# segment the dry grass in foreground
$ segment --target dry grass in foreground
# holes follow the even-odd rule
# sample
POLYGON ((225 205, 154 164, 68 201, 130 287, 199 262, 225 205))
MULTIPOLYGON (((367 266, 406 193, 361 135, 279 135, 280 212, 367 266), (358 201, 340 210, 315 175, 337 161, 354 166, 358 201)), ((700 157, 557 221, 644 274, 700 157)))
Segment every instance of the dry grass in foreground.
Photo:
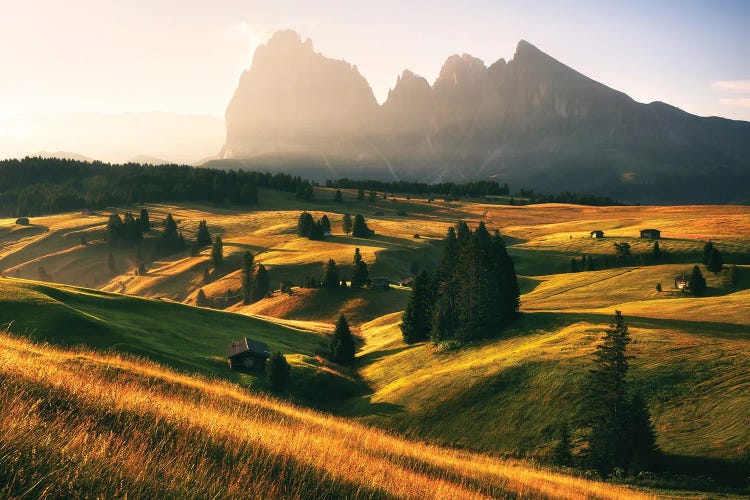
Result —
POLYGON ((538 469, 522 463, 412 442, 387 433, 246 392, 230 383, 179 374, 149 362, 79 350, 64 350, 37 344, 2 333, 0 343, 0 497, 106 496, 111 497, 263 497, 366 498, 397 497, 420 498, 548 497, 567 498, 636 498, 649 496, 635 490, 538 469))

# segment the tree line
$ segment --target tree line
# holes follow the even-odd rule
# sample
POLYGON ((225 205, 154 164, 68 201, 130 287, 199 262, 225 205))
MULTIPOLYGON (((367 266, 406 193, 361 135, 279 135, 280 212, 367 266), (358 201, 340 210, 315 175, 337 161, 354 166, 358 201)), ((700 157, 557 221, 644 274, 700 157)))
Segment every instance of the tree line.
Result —
POLYGON ((397 181, 357 180, 345 178, 334 180, 327 180, 325 186, 331 188, 352 189, 398 193, 427 194, 437 194, 476 197, 490 195, 509 195, 509 188, 507 183, 501 185, 495 181, 471 181, 462 183, 448 182, 430 184, 421 182, 397 181))
POLYGON ((401 329, 405 342, 412 343, 429 339, 436 343, 445 342, 463 343, 471 340, 495 336, 512 322, 519 315, 520 293, 514 264, 498 231, 491 235, 481 221, 473 232, 464 221, 460 221, 456 226, 449 229, 444 241, 444 252, 437 270, 432 273, 422 272, 416 277, 408 304, 402 318, 401 329))
POLYGON ((563 192, 555 195, 551 194, 544 194, 536 192, 532 189, 521 189, 510 201, 510 205, 516 205, 518 206, 545 203, 557 203, 574 204, 592 206, 625 206, 626 204, 617 200, 604 196, 582 193, 563 192))

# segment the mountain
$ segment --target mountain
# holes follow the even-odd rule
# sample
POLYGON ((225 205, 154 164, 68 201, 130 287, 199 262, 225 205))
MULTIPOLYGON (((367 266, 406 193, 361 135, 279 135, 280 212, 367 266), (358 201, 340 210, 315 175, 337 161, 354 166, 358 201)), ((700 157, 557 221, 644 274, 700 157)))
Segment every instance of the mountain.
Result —
POLYGON ((289 170, 319 179, 341 176, 428 181, 492 179, 510 183, 512 189, 531 188, 547 193, 569 191, 608 195, 625 201, 649 203, 736 202, 749 199, 745 188, 750 182, 750 123, 714 117, 698 117, 662 102, 644 104, 575 71, 525 41, 519 42, 512 60, 501 59, 490 65, 468 54, 449 56, 433 84, 408 70, 401 73, 383 106, 378 105, 367 82, 352 65, 324 57, 294 31, 281 31, 257 49, 251 68, 244 73, 226 112, 227 139, 221 157, 248 167, 289 170))

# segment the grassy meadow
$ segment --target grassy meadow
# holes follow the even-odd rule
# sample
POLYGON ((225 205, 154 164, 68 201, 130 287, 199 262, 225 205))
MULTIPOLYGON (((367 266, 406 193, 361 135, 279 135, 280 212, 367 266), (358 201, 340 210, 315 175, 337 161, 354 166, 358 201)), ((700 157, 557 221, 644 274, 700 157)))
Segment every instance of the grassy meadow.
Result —
MULTIPOLYGON (((708 463, 706 475, 717 469, 736 471, 750 458, 750 207, 714 206, 646 207, 591 207, 555 204, 510 206, 496 200, 470 199, 450 202, 398 195, 373 202, 356 199, 356 191, 344 190, 344 203, 334 203, 332 189, 316 188, 313 202, 276 191, 260 190, 260 204, 251 211, 194 204, 145 206, 156 224, 170 212, 189 241, 203 218, 224 241, 225 265, 210 270, 210 248, 193 257, 187 252, 158 255, 159 226, 148 233, 141 249, 150 265, 146 275, 135 276, 136 248, 109 248, 105 241, 107 210, 88 215, 74 213, 32 218, 30 226, 17 226, 12 219, 0 219, 0 324, 8 327, 0 349, 3 383, 0 455, 17 457, 15 476, 0 477, 0 496, 60 496, 109 491, 138 496, 264 496, 473 498, 488 497, 607 498, 698 495, 667 490, 631 490, 529 465, 549 460, 561 424, 571 425, 574 453, 584 452, 583 436, 577 430, 584 396, 583 386, 595 347, 615 309, 621 309, 632 334, 631 385, 646 396, 661 450, 689 471, 708 463), (301 286, 308 277, 320 277, 326 260, 334 258, 348 280, 357 247, 374 275, 404 281, 415 270, 432 270, 440 258, 442 235, 459 219, 502 231, 520 277, 522 317, 502 336, 445 352, 428 343, 405 345, 398 326, 410 289, 328 291, 296 287, 288 294, 277 290, 284 279, 301 286), (263 376, 228 371, 224 345, 246 335, 284 353, 292 366, 290 393, 272 398, 263 376), (709 239, 741 271, 739 283, 730 283, 727 267, 715 276, 700 265, 709 287, 705 297, 692 297, 674 290, 673 278, 690 272, 709 239), (272 294, 250 306, 240 303, 240 260, 247 249, 270 271, 272 294), (327 340, 340 313, 346 314, 358 342, 354 368, 343 368, 325 359, 327 340), (629 242, 634 256, 620 267, 570 273, 570 259, 587 255, 614 260, 613 242, 629 242), (334 235, 316 243, 295 235, 300 211, 330 218, 334 235), (375 236, 356 239, 341 232, 343 213, 362 213, 375 236), (654 243, 637 237, 643 228, 661 229, 662 260, 643 262, 654 243), (194 307, 200 288, 214 304, 214 309, 194 307), (147 479, 156 473, 170 479, 156 484, 147 479), (589 232, 602 229, 603 240, 590 239, 589 232), (41 266, 51 276, 39 282, 41 266), (108 269, 110 251, 117 267, 108 269)), ((735 473, 732 492, 742 491, 735 473)))

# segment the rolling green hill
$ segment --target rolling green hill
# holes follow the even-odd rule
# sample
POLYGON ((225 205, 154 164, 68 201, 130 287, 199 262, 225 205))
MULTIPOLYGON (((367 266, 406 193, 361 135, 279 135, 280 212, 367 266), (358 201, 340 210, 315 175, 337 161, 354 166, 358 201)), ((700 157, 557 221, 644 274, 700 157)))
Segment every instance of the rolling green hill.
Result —
POLYGON ((361 388, 351 375, 325 361, 319 354, 325 352, 326 336, 322 333, 283 326, 252 317, 193 307, 167 301, 153 300, 74 287, 23 280, 0 278, 0 325, 8 325, 12 332, 26 335, 35 340, 62 345, 84 345, 103 350, 113 350, 145 357, 181 370, 218 376, 263 390, 267 388, 262 377, 228 371, 224 350, 229 342, 246 336, 267 343, 272 351, 282 351, 296 370, 292 395, 320 401, 316 394, 321 390, 329 391, 323 401, 355 393, 361 388))

